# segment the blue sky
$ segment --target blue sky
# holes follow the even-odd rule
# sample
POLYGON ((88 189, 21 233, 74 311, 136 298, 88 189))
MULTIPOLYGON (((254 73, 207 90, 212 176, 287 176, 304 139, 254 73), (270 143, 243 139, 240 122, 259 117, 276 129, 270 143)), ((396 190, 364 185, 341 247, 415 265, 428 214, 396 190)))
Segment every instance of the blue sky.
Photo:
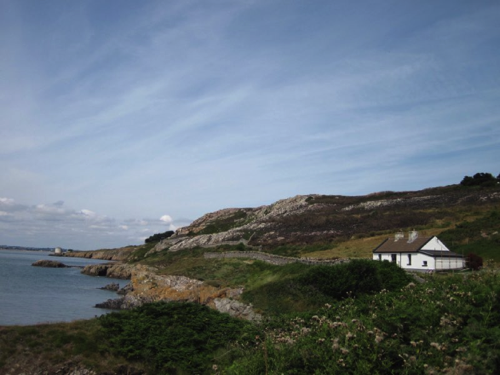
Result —
POLYGON ((500 173, 500 1, 335 1, 283 0, 126 1, 0 0, 0 244, 88 249, 137 244, 151 234, 183 226, 206 213, 228 207, 255 207, 302 193, 357 195, 384 190, 412 190, 455 183, 477 172, 500 173))

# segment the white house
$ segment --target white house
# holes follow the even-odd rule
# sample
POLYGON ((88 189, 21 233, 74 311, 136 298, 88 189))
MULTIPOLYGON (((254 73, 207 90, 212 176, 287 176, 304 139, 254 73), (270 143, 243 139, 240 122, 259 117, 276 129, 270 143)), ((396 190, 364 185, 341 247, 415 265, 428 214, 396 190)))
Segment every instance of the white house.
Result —
POLYGON ((397 263, 401 267, 408 270, 424 271, 456 270, 465 268, 465 260, 463 256, 459 254, 451 252, 436 236, 428 237, 420 237, 416 231, 412 231, 406 239, 403 233, 398 233, 392 238, 388 238, 373 250, 373 259, 381 261, 386 260, 397 263))

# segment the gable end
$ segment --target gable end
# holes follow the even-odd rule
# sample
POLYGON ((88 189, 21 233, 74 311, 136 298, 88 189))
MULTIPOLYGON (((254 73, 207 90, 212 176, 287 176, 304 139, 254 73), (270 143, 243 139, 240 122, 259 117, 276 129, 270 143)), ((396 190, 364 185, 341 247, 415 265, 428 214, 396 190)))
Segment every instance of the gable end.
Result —
POLYGON ((387 238, 373 250, 373 253, 376 253, 378 249, 386 243, 389 239, 390 238, 387 238))

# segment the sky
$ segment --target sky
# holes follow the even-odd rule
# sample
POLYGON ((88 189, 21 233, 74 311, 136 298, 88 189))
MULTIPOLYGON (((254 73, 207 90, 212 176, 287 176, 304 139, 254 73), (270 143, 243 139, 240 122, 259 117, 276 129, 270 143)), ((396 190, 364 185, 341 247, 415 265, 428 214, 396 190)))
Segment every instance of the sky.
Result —
POLYGON ((402 191, 459 183, 464 176, 480 172, 500 173, 500 2, 496 0, 471 1, 449 0, 390 1, 298 0, 107 0, 0 0, 0 245, 96 249, 140 244, 150 235, 182 227, 206 213, 229 207, 256 207, 299 194, 360 195, 385 190, 402 191))

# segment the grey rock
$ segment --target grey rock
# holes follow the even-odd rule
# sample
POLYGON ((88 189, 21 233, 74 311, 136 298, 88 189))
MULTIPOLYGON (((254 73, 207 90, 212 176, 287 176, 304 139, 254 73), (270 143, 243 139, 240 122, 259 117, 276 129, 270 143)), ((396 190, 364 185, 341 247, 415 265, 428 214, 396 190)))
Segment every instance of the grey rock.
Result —
POLYGON ((103 287, 97 289, 99 289, 113 291, 117 292, 120 288, 119 284, 117 283, 111 283, 103 287))
POLYGON ((67 268, 68 266, 58 261, 48 260, 38 260, 32 264, 32 266, 39 267, 59 268, 67 268))

